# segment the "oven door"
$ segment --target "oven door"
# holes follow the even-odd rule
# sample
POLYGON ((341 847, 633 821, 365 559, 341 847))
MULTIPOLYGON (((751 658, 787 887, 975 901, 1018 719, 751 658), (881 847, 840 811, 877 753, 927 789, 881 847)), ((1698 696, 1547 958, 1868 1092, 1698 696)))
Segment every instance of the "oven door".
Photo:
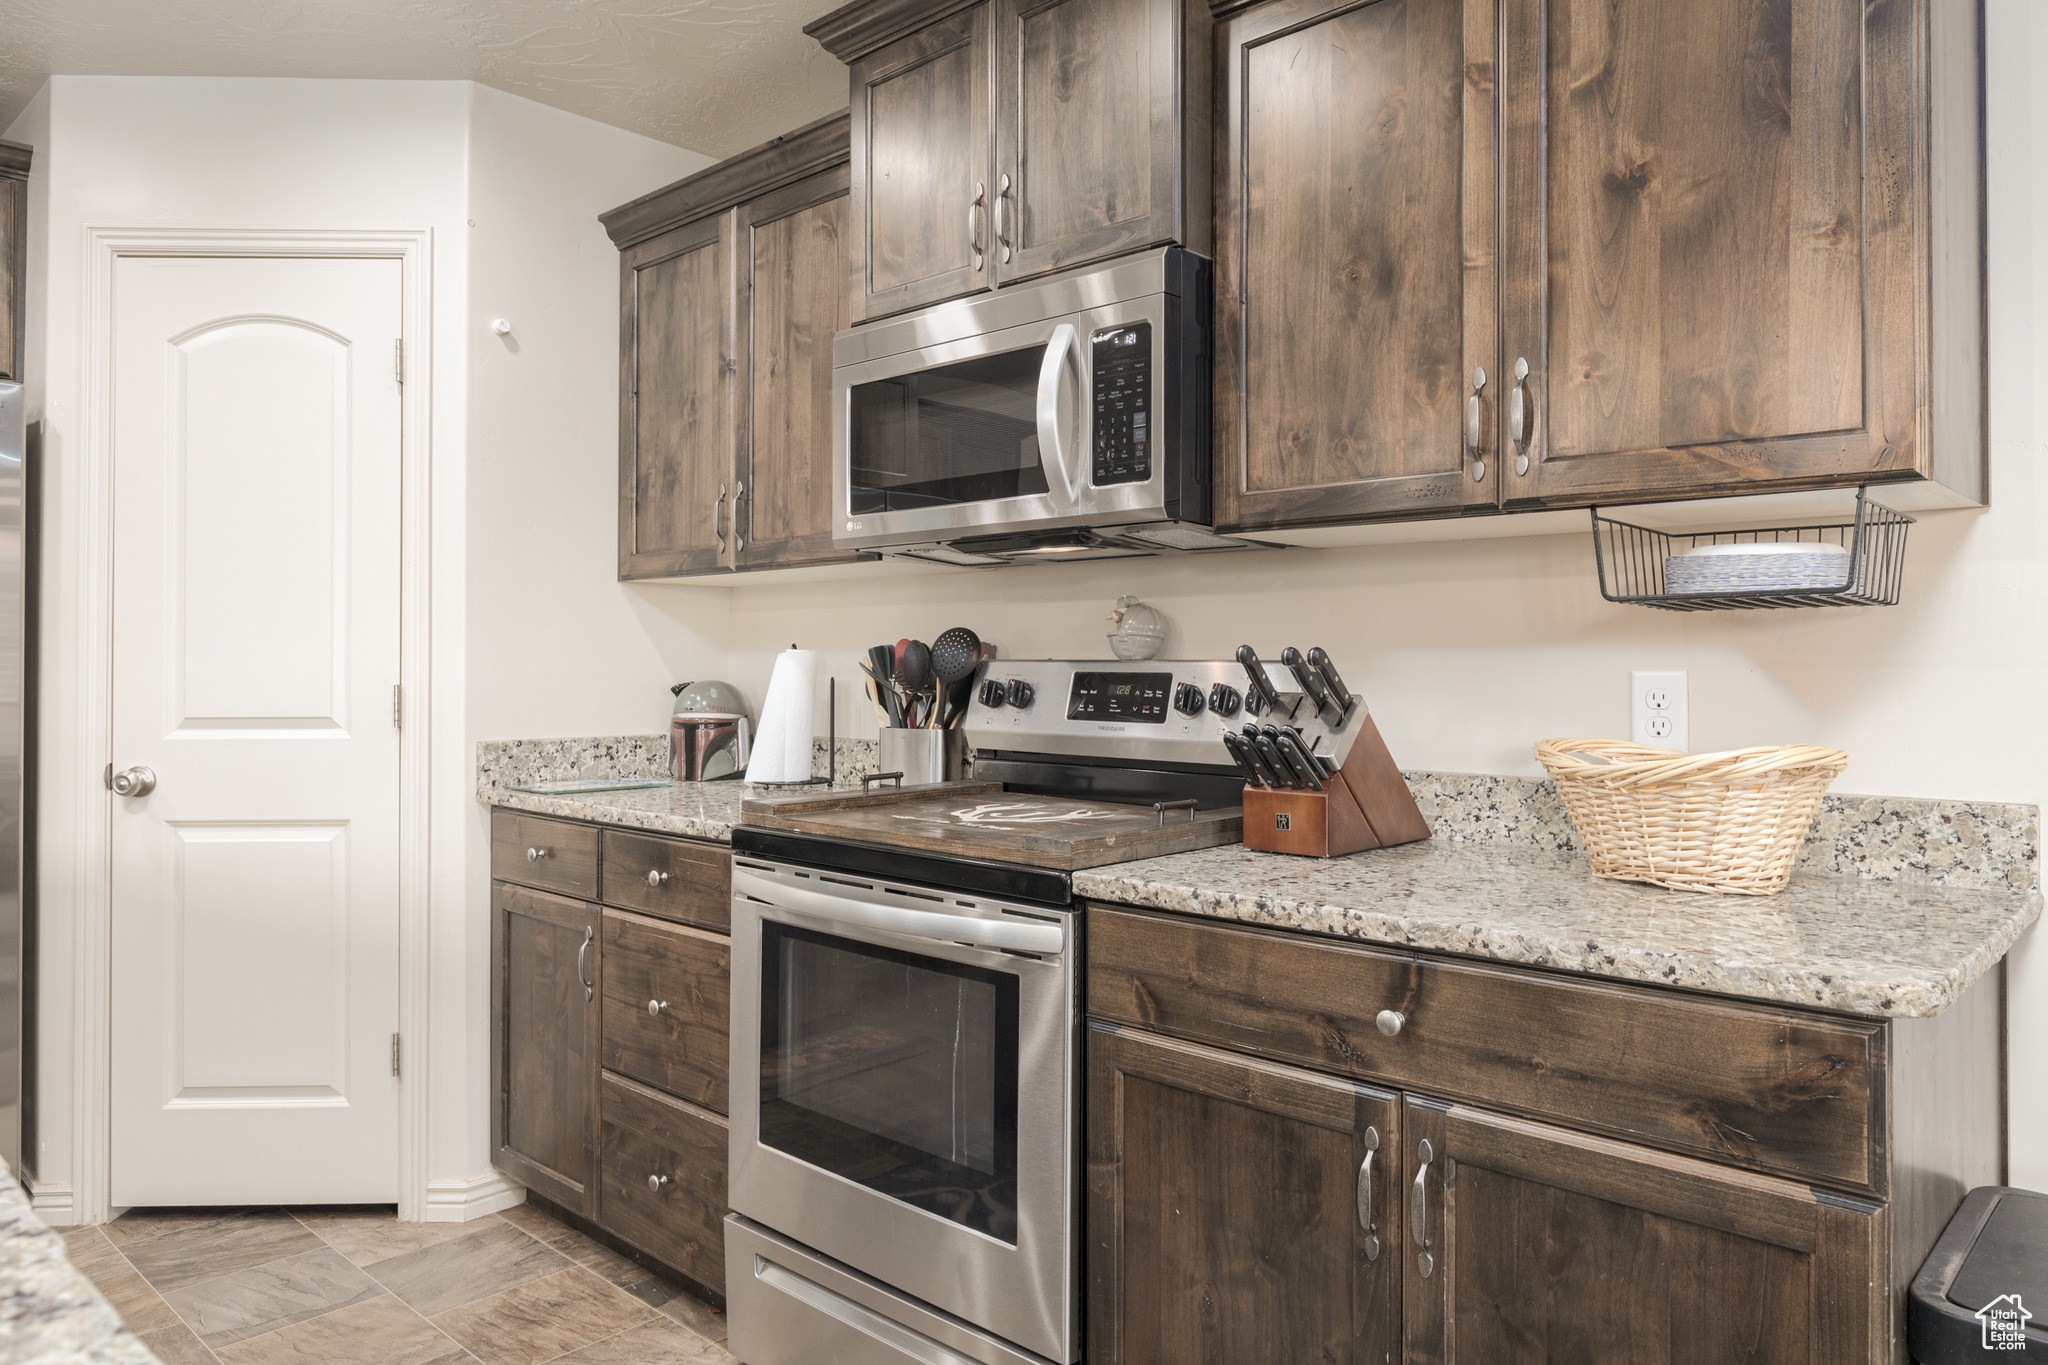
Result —
POLYGON ((834 368, 834 541, 841 546, 871 548, 936 544, 980 536, 1084 526, 1109 526, 1165 519, 1169 480, 1168 459, 1155 457, 1152 424, 1165 412, 1167 362, 1157 353, 1174 338, 1167 296, 1155 294, 979 333, 834 368), (1113 350, 1117 345, 1134 348, 1131 358, 1113 350), (1098 428, 1115 439, 1098 442, 1098 428))
POLYGON ((1071 915, 834 872, 735 858, 734 867, 730 1205, 737 1213, 1039 1355, 1065 1363, 1077 1353, 1075 928, 1071 915))

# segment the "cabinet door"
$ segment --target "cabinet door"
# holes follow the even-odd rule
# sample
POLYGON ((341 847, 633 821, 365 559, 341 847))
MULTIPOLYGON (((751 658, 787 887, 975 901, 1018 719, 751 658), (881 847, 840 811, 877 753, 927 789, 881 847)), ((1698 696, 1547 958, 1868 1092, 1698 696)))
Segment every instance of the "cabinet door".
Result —
MULTIPOLYGON (((1180 0, 996 0, 998 25, 995 268, 1001 283, 1182 238, 1181 129, 1183 49, 1180 0)), ((1210 35, 1206 0, 1188 0, 1188 11, 1202 22, 1188 34, 1187 52, 1205 67, 1210 35)), ((1208 210, 1204 175, 1200 211, 1208 210)), ((1193 150, 1205 162, 1207 143, 1193 150)), ((1197 106, 1206 115, 1207 90, 1197 106)))
POLYGON ((991 186, 990 76, 992 20, 989 0, 929 26, 852 64, 852 217, 861 236, 852 255, 852 304, 859 321, 981 291, 993 283, 989 257, 991 186))
POLYGON ((1410 1365, 1517 1365, 1521 1362, 1571 1361, 1576 1365, 1737 1365, 1866 1365, 1889 1357, 1883 1209, 1795 1184, 1407 1095, 1402 1127, 1403 1189, 1410 1203, 1407 1240, 1398 1247, 1404 1278, 1404 1360, 1410 1365))
POLYGON ((1719 492, 1908 475, 1924 453, 1915 388, 1915 190, 1920 172, 1914 132, 1915 5, 1841 0, 1727 0, 1712 4, 1505 0, 1502 72, 1504 381, 1526 361, 1525 448, 1510 457, 1506 499, 1563 502, 1719 492))
POLYGON ((734 479, 731 404, 735 366, 731 234, 734 215, 726 213, 689 224, 627 250, 622 256, 623 286, 619 577, 623 579, 701 574, 731 567, 729 533, 734 479))
POLYGON ((496 1107, 495 1165, 565 1209, 595 1217, 596 1092, 599 1057, 600 911, 593 905, 498 882, 493 887, 492 1053, 496 1107))
POLYGON ((834 334, 849 323, 847 273, 848 171, 842 167, 796 183, 740 208, 738 237, 744 269, 742 322, 749 381, 737 414, 742 470, 735 494, 735 549, 741 569, 853 560, 854 555, 833 550, 831 517, 833 454, 831 399, 834 334))
POLYGON ((1217 201, 1216 515, 1219 529, 1258 529, 1494 508, 1499 493, 1498 461, 1492 457, 1498 394, 1495 238, 1494 7, 1479 0, 1275 0, 1228 21, 1219 32, 1225 122, 1217 201), (1475 370, 1484 368, 1476 457, 1465 432, 1475 370))
POLYGON ((27 186, 25 181, 0 176, 0 379, 19 381, 22 377, 22 356, 24 335, 26 272, 26 212, 27 186))
POLYGON ((1234 1365, 1254 1361, 1379 1365, 1393 1357, 1398 1338, 1401 1201, 1385 1163, 1398 1160, 1397 1108, 1388 1092, 1098 1022, 1089 1031, 1088 1195, 1088 1358, 1092 1365, 1234 1365))

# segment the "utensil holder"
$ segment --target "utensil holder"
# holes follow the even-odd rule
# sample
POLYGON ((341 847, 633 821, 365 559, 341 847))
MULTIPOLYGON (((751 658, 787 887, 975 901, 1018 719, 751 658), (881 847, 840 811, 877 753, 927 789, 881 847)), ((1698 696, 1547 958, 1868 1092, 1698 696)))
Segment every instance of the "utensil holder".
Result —
POLYGON ((1344 763, 1321 792, 1248 786, 1244 790, 1244 844, 1258 850, 1317 857, 1331 857, 1427 839, 1433 834, 1369 714, 1359 718, 1361 728, 1344 763))
POLYGON ((940 729, 885 727, 880 732, 878 763, 880 771, 901 771, 905 786, 960 781, 963 775, 966 746, 965 733, 958 729, 940 729))

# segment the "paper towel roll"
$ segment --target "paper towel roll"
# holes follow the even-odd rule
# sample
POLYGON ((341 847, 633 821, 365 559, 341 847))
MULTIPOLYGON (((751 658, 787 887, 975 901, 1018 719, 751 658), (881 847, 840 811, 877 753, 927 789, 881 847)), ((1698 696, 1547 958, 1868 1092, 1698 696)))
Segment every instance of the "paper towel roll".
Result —
POLYGON ((792 648, 777 655, 764 701, 745 781, 770 783, 807 781, 812 775, 815 687, 817 652, 792 648))

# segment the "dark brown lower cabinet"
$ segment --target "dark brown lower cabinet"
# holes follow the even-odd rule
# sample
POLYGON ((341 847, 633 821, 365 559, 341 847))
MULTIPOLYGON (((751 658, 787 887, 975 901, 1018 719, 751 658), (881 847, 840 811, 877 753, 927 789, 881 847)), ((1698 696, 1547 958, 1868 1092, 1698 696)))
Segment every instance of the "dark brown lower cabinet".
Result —
POLYGON ((1404 1360, 1410 1365, 1492 1365, 1568 1361, 1588 1365, 1667 1361, 1674 1365, 1865 1365, 1885 1357, 1889 1344, 1875 1340, 1885 1322, 1884 1211, 1878 1206, 1799 1185, 1415 1096, 1403 1096, 1401 1167, 1411 1202, 1410 1238, 1400 1248, 1404 1289, 1404 1360))
POLYGON ((601 1227, 721 1294, 724 1286, 723 1221, 726 1210, 728 1123, 724 1116, 682 1102, 652 1089, 607 1073, 603 1078, 601 1227))
POLYGON ((590 1218, 598 1212, 595 1186, 601 912, 595 905, 500 882, 493 887, 492 1060, 495 1109, 494 1162, 499 1168, 561 1207, 590 1218))
POLYGON ((1384 1365, 1398 1348, 1401 1207, 1389 1162, 1399 1163, 1398 1103, 1389 1091, 1098 1022, 1089 1031, 1088 1275, 1090 1365, 1246 1365, 1250 1362, 1318 1362, 1384 1365))

